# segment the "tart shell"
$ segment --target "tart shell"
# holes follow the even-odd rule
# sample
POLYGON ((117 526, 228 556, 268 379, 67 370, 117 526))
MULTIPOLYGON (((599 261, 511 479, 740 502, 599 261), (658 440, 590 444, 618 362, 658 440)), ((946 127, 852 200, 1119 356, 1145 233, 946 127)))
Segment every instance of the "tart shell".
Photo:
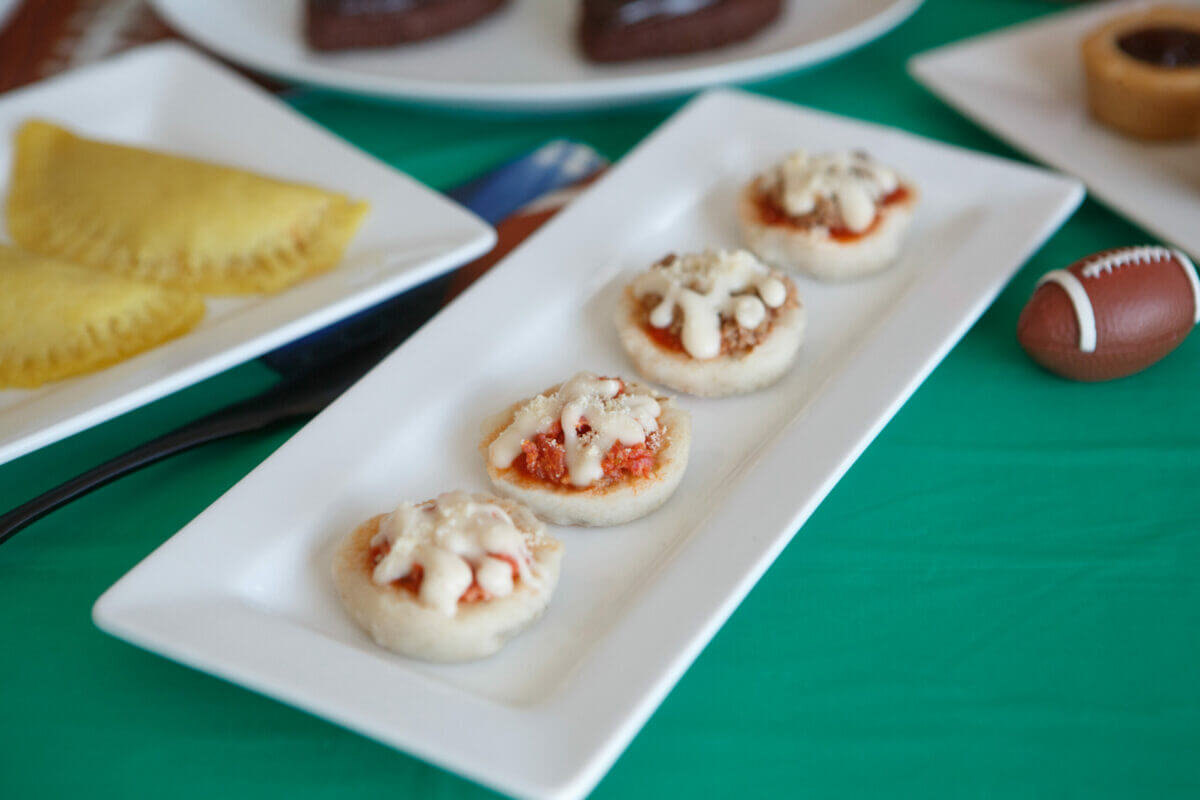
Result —
POLYGON ((1176 27, 1200 33, 1200 9, 1177 6, 1155 6, 1116 17, 1086 37, 1081 47, 1086 81, 1088 110, 1095 119, 1125 134, 1142 139, 1167 140, 1200 136, 1200 66, 1163 67, 1141 61, 1124 52, 1117 43, 1122 35, 1153 27, 1176 27))

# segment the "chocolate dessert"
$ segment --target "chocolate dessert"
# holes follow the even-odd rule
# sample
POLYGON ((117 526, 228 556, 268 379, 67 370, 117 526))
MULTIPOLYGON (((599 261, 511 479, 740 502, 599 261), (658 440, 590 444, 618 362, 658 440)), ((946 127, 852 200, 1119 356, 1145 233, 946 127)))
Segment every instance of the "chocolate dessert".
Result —
POLYGON ((783 7, 783 0, 583 0, 579 32, 582 49, 591 61, 614 62, 687 54, 716 48, 748 38, 763 29, 778 17, 783 7))
POLYGON ((307 0, 305 26, 307 41, 313 49, 326 51, 359 48, 384 47, 436 37, 470 25, 505 6, 509 0, 307 0))
POLYGON ((1138 8, 1113 18, 1087 36, 1081 45, 1089 111, 1095 119, 1122 133, 1139 139, 1160 140, 1178 140, 1200 137, 1200 8, 1190 5, 1160 5, 1138 8))
POLYGON ((1200 30, 1189 30, 1173 27, 1151 27, 1134 31, 1117 38, 1117 45, 1125 53, 1142 62, 1165 68, 1187 67, 1200 65, 1200 30))

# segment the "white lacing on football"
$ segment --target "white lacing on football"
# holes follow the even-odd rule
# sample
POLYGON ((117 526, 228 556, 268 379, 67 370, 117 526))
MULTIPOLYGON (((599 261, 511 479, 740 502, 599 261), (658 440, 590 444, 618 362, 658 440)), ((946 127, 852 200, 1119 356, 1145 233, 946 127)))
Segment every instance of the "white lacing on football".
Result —
POLYGON ((1087 262, 1082 269, 1083 278, 1096 278, 1102 274, 1126 266, 1151 263, 1173 259, 1181 265, 1192 289, 1194 304, 1194 322, 1200 323, 1200 280, 1195 266, 1185 254, 1178 250, 1160 246, 1143 246, 1119 249, 1107 254, 1095 257, 1087 262))
POLYGON ((1159 246, 1142 246, 1118 249, 1106 254, 1094 256, 1086 262, 1082 270, 1083 278, 1094 278, 1105 272, 1109 272, 1124 266, 1141 263, 1149 263, 1171 259, 1175 255, 1174 251, 1168 248, 1159 246))
POLYGON ((1097 334, 1094 310, 1090 299, 1081 281, 1072 273, 1067 270, 1061 269, 1048 272, 1038 281, 1037 288, 1047 283, 1055 283, 1064 289, 1072 304, 1079 327, 1079 347, 1082 352, 1089 353, 1094 352, 1096 346, 1097 334))

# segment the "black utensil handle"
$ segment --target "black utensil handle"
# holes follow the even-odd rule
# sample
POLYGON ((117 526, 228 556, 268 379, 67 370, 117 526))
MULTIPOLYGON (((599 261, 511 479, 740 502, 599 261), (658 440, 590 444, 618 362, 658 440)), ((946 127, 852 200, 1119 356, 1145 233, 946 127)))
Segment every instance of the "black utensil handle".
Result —
POLYGON ((263 393, 226 407, 147 442, 91 469, 22 505, 0 516, 0 545, 25 527, 54 510, 83 495, 141 468, 188 449, 233 435, 259 430, 285 421, 311 417, 327 406, 395 345, 383 339, 346 356, 336 365, 323 370, 315 370, 301 378, 282 382, 263 393))
MULTIPOLYGON (((18 507, 0 517, 0 545, 24 528, 47 514, 81 496, 143 467, 193 447, 233 435, 262 429, 279 422, 313 416, 329 404, 399 342, 383 338, 342 357, 339 363, 323 369, 314 369, 303 377, 283 382, 261 394, 227 407, 167 433, 97 466, 18 507)), ((391 333, 394 339, 401 339, 429 316, 417 316, 406 325, 400 325, 391 333)))
POLYGON ((0 516, 0 545, 25 527, 58 508, 129 473, 193 447, 232 435, 260 429, 288 418, 305 414, 305 409, 256 408, 239 405, 209 415, 152 440, 95 467, 0 516))

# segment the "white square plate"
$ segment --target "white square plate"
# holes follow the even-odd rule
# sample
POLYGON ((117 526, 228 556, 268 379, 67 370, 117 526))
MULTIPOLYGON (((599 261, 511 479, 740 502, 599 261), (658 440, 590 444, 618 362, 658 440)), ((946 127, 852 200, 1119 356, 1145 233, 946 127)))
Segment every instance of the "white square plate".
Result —
POLYGON ((743 94, 719 90, 691 102, 584 194, 216 503, 100 597, 93 612, 98 625, 114 635, 310 711, 503 791, 530 797, 575 798, 591 789, 683 672, 851 463, 1024 262, 1078 205, 1083 188, 1070 179, 932 142, 900 132, 743 94), (567 545, 563 573, 548 615, 492 659, 465 665, 432 665, 395 656, 375 646, 342 612, 331 584, 329 562, 334 543, 363 519, 408 498, 425 498, 454 487, 486 489, 489 484, 475 446, 482 417, 585 367, 606 374, 631 374, 612 327, 612 310, 623 281, 668 251, 738 244, 732 211, 738 185, 799 145, 817 150, 863 146, 916 179, 923 197, 903 261, 878 278, 835 287, 801 280, 810 329, 797 365, 779 384, 753 395, 722 400, 681 399, 693 415, 692 458, 680 489, 663 509, 638 522, 606 530, 553 530, 567 545))
POLYGON ((6 195, 14 132, 28 118, 41 116, 85 135, 187 155, 340 191, 371 202, 370 212, 337 268, 275 295, 207 299, 208 312, 201 324, 187 335, 102 371, 27 390, 0 390, 0 463, 121 414, 270 350, 393 295, 486 252, 494 242, 494 231, 475 215, 317 126, 241 77, 183 45, 167 43, 140 48, 105 62, 0 97, 0 196, 6 195))
POLYGON ((911 74, 949 104, 991 132, 1046 163, 1082 178, 1094 196, 1171 244, 1200 257, 1200 140, 1171 143, 1140 142, 1115 132, 1092 119, 1087 112, 1080 46, 1085 35, 1108 19, 1148 3, 1094 4, 923 53, 908 62, 911 74))

